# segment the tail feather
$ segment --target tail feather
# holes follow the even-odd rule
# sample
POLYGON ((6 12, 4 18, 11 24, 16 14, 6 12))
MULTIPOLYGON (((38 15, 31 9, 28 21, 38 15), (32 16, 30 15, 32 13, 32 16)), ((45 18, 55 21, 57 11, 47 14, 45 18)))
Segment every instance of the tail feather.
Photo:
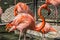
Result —
POLYGON ((51 26, 50 31, 55 32, 56 32, 58 31, 54 28, 52 27, 51 26))

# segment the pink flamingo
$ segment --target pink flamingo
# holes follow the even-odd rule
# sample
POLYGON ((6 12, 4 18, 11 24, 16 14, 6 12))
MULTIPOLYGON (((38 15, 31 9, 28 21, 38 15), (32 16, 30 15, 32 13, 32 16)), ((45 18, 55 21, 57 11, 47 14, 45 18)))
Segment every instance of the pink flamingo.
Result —
MULTIPOLYGON (((12 22, 9 23, 5 26, 7 26, 6 29, 7 31, 9 28, 9 32, 12 31, 16 30, 16 29, 20 31, 20 34, 23 33, 25 33, 27 29, 33 29, 35 26, 35 22, 34 18, 30 15, 26 13, 21 13, 15 17, 12 22)), ((20 38, 21 34, 19 37, 19 40, 20 40, 20 38)), ((25 36, 24 35, 24 40, 25 40, 25 36)))
MULTIPOLYGON (((45 35, 43 35, 49 32, 57 32, 56 29, 53 28, 49 23, 45 23, 45 25, 41 30, 43 36, 43 40, 46 40, 44 39, 45 35)), ((51 12, 47 5, 48 4, 45 4, 41 5, 38 9, 38 15, 42 17, 39 17, 43 19, 43 16, 41 16, 41 10, 44 9, 48 10, 48 13, 51 14, 49 12, 51 12)), ((41 24, 43 23, 40 23, 35 26, 38 27, 43 26, 41 24)), ((41 31, 39 29, 36 30, 41 31)))
MULTIPOLYGON (((53 5, 55 7, 55 11, 54 12, 56 16, 56 20, 57 19, 58 13, 58 9, 57 8, 60 4, 60 0, 47 0, 44 2, 48 5, 53 5)), ((56 25, 57 25, 57 24, 56 23, 56 25)))
MULTIPOLYGON (((32 17, 34 17, 33 13, 29 7, 27 6, 29 5, 24 4, 26 3, 20 2, 16 4, 14 10, 14 16, 17 16, 19 12, 20 13, 27 13, 25 12, 29 13, 32 17)), ((7 30, 9 28, 8 26, 7 30)))
MULTIPOLYGON (((17 16, 18 14, 19 12, 19 14, 22 13, 28 13, 33 17, 34 17, 33 13, 29 7, 27 6, 29 5, 24 4, 26 3, 20 2, 16 4, 14 10, 14 16, 17 16)), ((9 28, 8 26, 7 30, 9 28)), ((10 25, 9 24, 9 26, 10 26, 10 25)))

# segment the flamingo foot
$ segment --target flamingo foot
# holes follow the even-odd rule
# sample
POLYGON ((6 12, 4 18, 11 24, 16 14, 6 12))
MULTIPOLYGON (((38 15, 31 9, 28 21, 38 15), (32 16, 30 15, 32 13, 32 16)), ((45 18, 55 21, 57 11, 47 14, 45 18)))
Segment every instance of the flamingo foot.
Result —
POLYGON ((21 40, 21 31, 19 34, 19 39, 17 40, 21 40))
POLYGON ((45 35, 46 34, 42 34, 42 40, 46 40, 45 35))

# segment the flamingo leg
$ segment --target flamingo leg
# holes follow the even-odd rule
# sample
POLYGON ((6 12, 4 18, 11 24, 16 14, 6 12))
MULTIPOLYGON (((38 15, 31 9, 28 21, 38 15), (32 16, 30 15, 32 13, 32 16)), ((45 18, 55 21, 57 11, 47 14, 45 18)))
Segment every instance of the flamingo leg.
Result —
POLYGON ((25 40, 26 40, 26 31, 28 31, 24 29, 23 33, 24 39, 25 40))
POLYGON ((19 40, 21 40, 21 33, 23 32, 19 32, 19 40))
POLYGON ((24 33, 24 40, 26 40, 26 33, 24 33))
POLYGON ((42 40, 46 40, 45 35, 46 34, 42 34, 42 40))
POLYGON ((26 32, 20 32, 19 35, 19 40, 21 40, 21 37, 24 36, 23 40, 26 40, 26 32))

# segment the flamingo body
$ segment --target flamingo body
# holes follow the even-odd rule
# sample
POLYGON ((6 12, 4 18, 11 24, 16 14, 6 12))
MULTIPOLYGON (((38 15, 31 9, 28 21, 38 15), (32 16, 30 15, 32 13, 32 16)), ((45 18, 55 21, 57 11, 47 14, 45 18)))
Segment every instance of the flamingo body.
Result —
POLYGON ((57 20, 58 13, 58 9, 57 8, 60 4, 60 0, 47 0, 44 2, 48 5, 53 5, 55 8, 54 12, 56 17, 57 20))
MULTIPOLYGON (((15 19, 13 19, 13 21, 10 24, 7 24, 8 26, 10 25, 10 29, 11 27, 14 28, 14 26, 17 26, 18 29, 18 31, 19 29, 22 29, 22 30, 26 28, 32 29, 33 27, 35 27, 35 24, 34 24, 35 23, 33 17, 31 15, 28 14, 22 13, 16 16, 15 19), (32 26, 31 25, 32 25, 32 26), (12 26, 13 26, 13 27, 12 26)), ((13 31, 13 30, 10 30, 10 31, 13 31)))
POLYGON ((60 5, 60 0, 46 0, 46 2, 45 3, 49 5, 53 5, 56 6, 60 5))
MULTIPOLYGON (((56 28, 55 30, 49 23, 46 23, 45 26, 41 31, 44 35, 45 34, 49 32, 56 32, 56 28)), ((36 27, 40 27, 41 25, 41 23, 40 23, 36 25, 36 27)))

